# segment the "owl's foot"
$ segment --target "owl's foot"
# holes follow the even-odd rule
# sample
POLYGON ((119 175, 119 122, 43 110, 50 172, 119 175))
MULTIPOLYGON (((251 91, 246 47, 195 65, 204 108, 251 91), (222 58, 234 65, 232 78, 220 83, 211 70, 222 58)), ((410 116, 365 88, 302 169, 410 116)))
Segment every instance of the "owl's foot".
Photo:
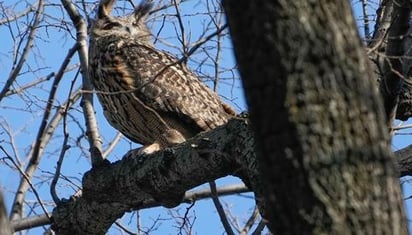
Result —
POLYGON ((150 145, 148 145, 143 147, 138 150, 138 155, 147 155, 155 152, 160 150, 161 149, 161 145, 158 143, 154 143, 150 145))

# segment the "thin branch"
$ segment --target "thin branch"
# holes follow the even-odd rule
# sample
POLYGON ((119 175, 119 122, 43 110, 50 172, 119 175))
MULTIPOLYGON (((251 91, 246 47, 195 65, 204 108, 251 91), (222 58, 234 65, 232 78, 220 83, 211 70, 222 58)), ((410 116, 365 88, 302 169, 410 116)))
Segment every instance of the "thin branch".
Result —
POLYGON ((234 233, 231 227, 227 218, 224 210, 223 207, 220 202, 217 195, 216 185, 214 181, 210 181, 212 182, 209 182, 211 193, 212 191, 212 197, 211 197, 214 204, 218 213, 220 219, 225 230, 228 235, 234 235, 234 233))
POLYGON ((255 230, 254 231, 251 235, 261 235, 264 228, 265 228, 266 224, 264 220, 262 219, 259 223, 255 230))
POLYGON ((182 37, 178 37, 178 39, 181 43, 182 44, 183 54, 185 58, 189 58, 188 57, 186 53, 187 53, 187 48, 185 34, 186 36, 184 26, 180 12, 177 1, 175 0, 173 0, 173 4, 176 12, 176 16, 178 20, 181 36, 182 37))
POLYGON ((121 132, 117 132, 117 133, 113 140, 111 140, 109 146, 103 151, 102 155, 105 160, 106 158, 114 149, 114 148, 119 142, 123 136, 121 132))
POLYGON ((218 85, 220 80, 219 73, 220 60, 221 52, 221 44, 222 36, 221 34, 217 34, 216 51, 216 55, 214 61, 213 59, 214 65, 214 82, 213 80, 214 87, 214 91, 217 92, 218 92, 218 85))
POLYGON ((46 216, 50 219, 50 215, 44 205, 42 201, 40 196, 35 188, 31 182, 30 179, 25 173, 17 164, 14 160, 6 151, 1 145, 0 148, 7 157, 7 159, 9 159, 17 170, 18 170, 23 177, 24 179, 32 190, 38 202, 46 216))
MULTIPOLYGON (((56 75, 50 92, 41 123, 37 133, 36 142, 34 147, 31 152, 29 164, 27 166, 25 171, 25 175, 30 179, 32 178, 35 172, 40 161, 41 155, 46 143, 45 136, 51 134, 46 131, 48 126, 48 121, 54 102, 55 96, 57 91, 58 85, 62 78, 65 70, 78 47, 76 43, 69 51, 59 70, 56 75)), ((12 220, 16 220, 20 213, 23 200, 24 200, 25 194, 29 186, 27 180, 21 180, 13 203, 13 207, 10 218, 12 220)))
POLYGON ((33 23, 30 27, 30 30, 28 38, 22 54, 17 64, 12 70, 6 82, 6 83, 0 93, 0 102, 5 96, 16 79, 26 60, 30 50, 32 49, 33 43, 35 37, 35 33, 37 29, 40 22, 40 19, 44 9, 44 5, 43 0, 39 0, 38 9, 37 7, 35 18, 33 23))
POLYGON ((0 123, 0 126, 8 136, 10 141, 10 145, 12 150, 15 157, 15 160, 19 166, 22 166, 21 159, 19 155, 19 153, 16 147, 14 133, 12 133, 12 130, 9 124, 6 120, 5 123, 5 124, 0 123))
POLYGON ((367 42, 370 38, 369 20, 367 9, 368 0, 362 0, 362 12, 363 16, 364 32, 365 38, 367 42))
MULTIPOLYGON (((0 19, 0 27, 2 24, 9 23, 10 23, 17 20, 18 19, 27 15, 31 12, 35 10, 35 6, 39 4, 38 3, 34 3, 29 7, 19 13, 15 14, 13 17, 9 17, 6 13, 4 19, 0 19)), ((5 10, 4 8, 3 11, 5 10)))
POLYGON ((11 225, 15 232, 28 229, 37 227, 47 225, 51 223, 50 219, 46 215, 42 214, 44 215, 39 215, 28 217, 22 219, 14 220, 10 221, 11 225))
POLYGON ((103 161, 101 142, 100 135, 98 129, 97 122, 93 106, 93 95, 91 92, 93 89, 91 82, 88 75, 88 59, 87 36, 87 27, 86 23, 82 17, 79 13, 74 4, 69 0, 61 0, 62 3, 67 12, 76 28, 77 36, 77 42, 79 45, 79 57, 81 64, 81 69, 83 80, 82 79, 83 85, 82 90, 84 91, 81 103, 86 124, 88 138, 90 147, 92 167, 94 167, 101 164, 103 161))
MULTIPOLYGON (((21 86, 21 87, 14 89, 8 91, 5 96, 7 97, 15 94, 19 94, 24 91, 46 81, 48 81, 55 76, 55 73, 53 72, 44 77, 39 78, 39 79, 28 83, 21 86)), ((69 67, 63 72, 68 72, 78 68, 79 65, 77 64, 74 65, 69 67)))
POLYGON ((259 216, 259 210, 257 206, 256 206, 252 214, 246 223, 244 227, 240 233, 240 235, 247 235, 247 234, 250 229, 254 224, 256 220, 259 216))
MULTIPOLYGON (((53 200, 57 205, 60 201, 60 200, 56 192, 56 187, 58 180, 60 176, 62 163, 66 152, 70 147, 67 143, 68 143, 69 136, 67 128, 67 116, 68 110, 71 105, 70 101, 71 101, 69 96, 68 101, 63 109, 63 134, 64 138, 59 158, 57 162, 56 169, 50 188, 51 194, 53 200)), ((70 89, 69 94, 73 93, 72 92, 75 80, 73 80, 70 89)))
POLYGON ((127 234, 131 235, 135 235, 137 233, 135 233, 132 231, 131 231, 120 223, 121 222, 117 221, 115 223, 120 229, 127 234))
POLYGON ((25 85, 18 89, 16 89, 8 90, 6 94, 5 95, 6 97, 12 95, 17 94, 23 91, 43 82, 48 81, 55 76, 55 73, 53 72, 44 77, 29 83, 25 85))
MULTIPOLYGON (((220 34, 224 30, 226 29, 228 25, 226 24, 219 28, 218 30, 202 39, 197 41, 196 43, 192 45, 191 49, 187 52, 187 57, 188 57, 194 53, 197 49, 212 38, 220 34)), ((185 58, 180 59, 183 61, 185 58)))
MULTIPOLYGON (((250 190, 243 184, 236 184, 232 185, 224 186, 218 188, 216 192, 219 197, 224 196, 236 194, 250 192, 250 190)), ((207 199, 211 197, 212 193, 212 192, 209 187, 209 189, 198 190, 196 191, 190 192, 186 192, 183 201, 184 202, 188 203, 194 200, 207 199)))
POLYGON ((392 127, 392 130, 396 131, 397 130, 407 129, 412 128, 412 124, 408 124, 399 126, 396 127, 392 127))
MULTIPOLYGON (((185 227, 187 225, 186 221, 187 222, 189 221, 188 216, 188 214, 191 208, 195 205, 195 201, 194 201, 189 205, 191 206, 187 207, 184 215, 182 219, 183 221, 181 225, 179 227, 179 233, 178 233, 179 235, 182 234, 181 232, 185 227)), ((190 234, 189 232, 188 234, 190 234)))

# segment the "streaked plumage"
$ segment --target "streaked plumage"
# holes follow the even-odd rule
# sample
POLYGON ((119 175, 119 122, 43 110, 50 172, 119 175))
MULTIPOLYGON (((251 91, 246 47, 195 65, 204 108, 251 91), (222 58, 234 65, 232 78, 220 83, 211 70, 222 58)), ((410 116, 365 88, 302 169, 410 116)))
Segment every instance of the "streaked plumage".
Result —
POLYGON ((104 110, 104 115, 112 126, 120 131, 127 137, 133 141, 145 145, 143 152, 148 153, 180 143, 202 131, 210 130, 227 122, 235 113, 229 106, 221 102, 219 96, 202 83, 198 78, 174 57, 155 48, 145 24, 146 17, 152 5, 145 2, 137 7, 133 15, 125 17, 110 17, 110 13, 114 0, 106 0, 100 4, 97 15, 97 19, 93 22, 90 32, 89 63, 89 74, 100 102, 104 110))

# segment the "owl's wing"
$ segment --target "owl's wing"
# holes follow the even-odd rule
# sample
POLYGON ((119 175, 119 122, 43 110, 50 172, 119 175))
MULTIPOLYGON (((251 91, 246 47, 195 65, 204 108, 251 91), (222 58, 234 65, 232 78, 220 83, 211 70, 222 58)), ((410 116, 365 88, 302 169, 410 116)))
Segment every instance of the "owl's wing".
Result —
POLYGON ((209 88, 203 83, 191 72, 175 58, 168 54, 148 46, 133 44, 123 46, 119 53, 120 58, 124 59, 130 69, 129 73, 134 77, 135 89, 134 93, 140 99, 149 107, 165 115, 177 118, 189 124, 194 124, 202 130, 209 130, 225 123, 235 112, 226 105, 222 103, 218 95, 209 88))

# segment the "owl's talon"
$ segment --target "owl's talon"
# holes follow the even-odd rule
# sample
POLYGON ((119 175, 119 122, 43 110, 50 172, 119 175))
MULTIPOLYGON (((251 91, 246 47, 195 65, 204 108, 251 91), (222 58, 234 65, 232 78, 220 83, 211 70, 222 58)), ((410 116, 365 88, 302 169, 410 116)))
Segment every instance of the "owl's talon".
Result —
POLYGON ((141 147, 138 151, 138 155, 148 155, 160 150, 161 148, 160 144, 156 143, 153 143, 153 144, 141 147))

